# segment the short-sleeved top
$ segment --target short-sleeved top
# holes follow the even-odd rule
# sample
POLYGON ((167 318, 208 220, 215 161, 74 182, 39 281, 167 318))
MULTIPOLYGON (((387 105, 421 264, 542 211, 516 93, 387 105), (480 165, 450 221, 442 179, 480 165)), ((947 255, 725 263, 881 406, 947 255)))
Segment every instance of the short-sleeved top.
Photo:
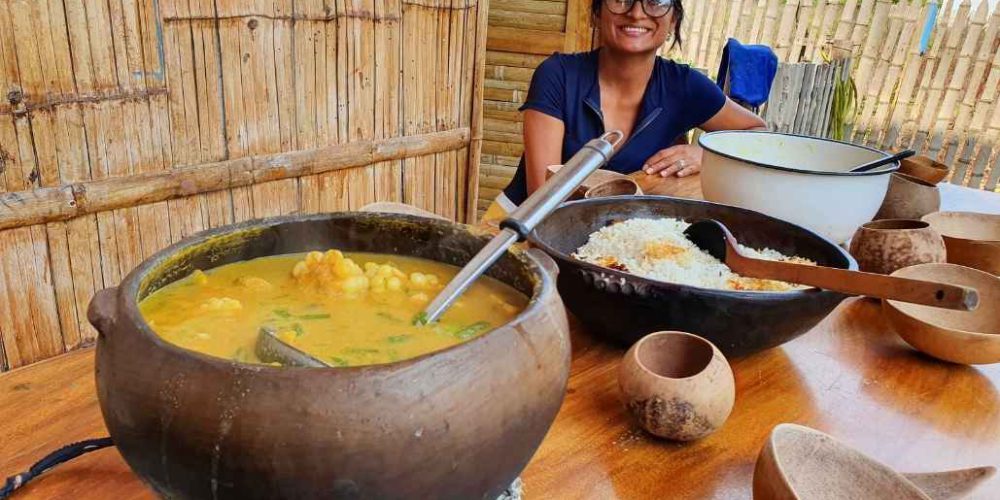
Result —
MULTIPOLYGON (((631 173, 639 170, 647 159, 660 150, 672 146, 681 135, 711 119, 725 104, 726 98, 719 87, 707 77, 685 65, 658 56, 641 103, 639 114, 631 136, 603 168, 623 173, 631 173)), ((565 162, 588 142, 605 133, 598 80, 598 49, 591 52, 571 54, 553 54, 540 64, 533 75, 526 100, 520 110, 532 109, 559 119, 565 124, 565 133, 562 146, 562 162, 565 162)), ((527 198, 527 180, 524 155, 513 179, 504 191, 507 198, 517 206, 527 198)))

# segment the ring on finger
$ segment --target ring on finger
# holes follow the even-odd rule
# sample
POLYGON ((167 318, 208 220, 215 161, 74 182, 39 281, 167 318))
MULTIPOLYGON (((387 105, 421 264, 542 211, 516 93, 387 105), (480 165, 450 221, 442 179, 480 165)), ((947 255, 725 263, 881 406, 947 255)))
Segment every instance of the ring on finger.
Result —
POLYGON ((686 163, 684 159, 681 159, 677 161, 677 165, 679 169, 684 169, 686 165, 686 163))

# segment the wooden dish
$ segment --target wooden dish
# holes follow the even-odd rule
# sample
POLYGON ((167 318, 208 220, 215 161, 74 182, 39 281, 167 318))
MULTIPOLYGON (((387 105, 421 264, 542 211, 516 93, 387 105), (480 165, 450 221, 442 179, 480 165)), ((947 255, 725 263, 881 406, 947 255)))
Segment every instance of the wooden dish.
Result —
POLYGON ((735 400, 735 385, 733 373, 726 358, 712 343, 700 337, 685 332, 657 332, 644 337, 631 347, 623 359, 619 369, 619 385, 623 402, 632 415, 647 432, 660 437, 681 441, 688 441, 704 437, 719 428, 730 415, 735 400))
POLYGON ((892 174, 887 192, 881 206, 873 219, 919 219, 925 215, 940 210, 940 194, 937 186, 921 179, 897 172, 892 174))
MULTIPOLYGON (((570 199, 580 199, 587 198, 588 191, 595 189, 599 189, 590 198, 598 197, 615 196, 619 194, 607 194, 608 192, 621 191, 625 184, 617 181, 626 181, 634 186, 634 192, 626 192, 621 194, 643 195, 643 192, 636 182, 628 176, 617 172, 602 169, 598 169, 591 174, 570 197, 570 199)), ((562 168, 562 165, 552 165, 547 168, 547 178, 552 176, 562 168)), ((629 187, 624 191, 631 191, 633 188, 629 187)))
POLYGON ((936 358, 956 363, 969 364, 984 364, 1000 362, 1000 279, 988 273, 955 264, 931 263, 908 267, 894 272, 893 276, 932 280, 973 287, 979 291, 980 306, 973 311, 963 312, 905 303, 889 300, 883 301, 883 311, 890 325, 905 341, 916 349, 936 358))
POLYGON ((635 181, 626 177, 627 178, 612 179, 587 189, 584 194, 584 199, 618 196, 633 196, 641 193, 641 189, 635 181))
POLYGON ((949 173, 949 167, 926 156, 919 155, 905 159, 900 162, 900 167, 899 172, 922 180, 931 184, 936 184, 942 181, 949 173))
POLYGON ((780 424, 773 429, 758 457, 753 478, 753 495, 755 499, 795 499, 812 500, 817 499, 890 498, 895 500, 912 499, 924 500, 957 498, 971 491, 995 473, 995 467, 984 467, 936 473, 902 474, 821 432, 807 427, 788 423, 780 424))
POLYGON ((946 251, 943 239, 927 222, 910 219, 885 219, 864 224, 855 233, 851 240, 850 253, 857 261, 861 271, 884 274, 890 274, 898 269, 918 264, 946 262, 946 251))
POLYGON ((922 220, 927 222, 942 235, 947 251, 947 262, 974 268, 1000 276, 1000 215, 968 212, 937 212, 924 216, 922 220))

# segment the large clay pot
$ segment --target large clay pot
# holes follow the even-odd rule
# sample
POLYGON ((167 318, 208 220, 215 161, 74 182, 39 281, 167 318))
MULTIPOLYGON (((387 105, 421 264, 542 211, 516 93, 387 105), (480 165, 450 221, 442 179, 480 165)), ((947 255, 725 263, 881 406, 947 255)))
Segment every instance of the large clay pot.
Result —
POLYGON ((942 237, 927 222, 907 219, 887 219, 866 223, 858 229, 851 241, 850 253, 858 262, 859 268, 863 271, 884 274, 890 274, 900 268, 926 263, 940 263, 946 261, 946 249, 942 237))
POLYGON ((567 319, 555 286, 555 267, 546 256, 507 252, 488 273, 532 297, 528 308, 508 324, 463 344, 420 357, 391 364, 342 368, 285 368, 239 363, 192 352, 160 340, 144 321, 136 304, 149 293, 195 270, 262 256, 331 248, 416 256, 461 266, 487 241, 461 225, 405 215, 342 213, 255 221, 203 233, 156 254, 131 272, 118 288, 104 290, 93 299, 88 316, 97 329, 96 381, 101 410, 112 438, 131 468, 161 495, 170 498, 456 498, 493 499, 515 480, 542 440, 561 405, 568 377, 570 356, 567 319))
POLYGON ((881 206, 873 219, 919 219, 925 215, 937 211, 940 206, 940 194, 937 186, 921 179, 897 172, 892 175, 888 190, 881 206))
POLYGON ((644 337, 632 346, 623 359, 619 369, 619 385, 623 402, 640 426, 653 435, 679 441, 688 441, 704 437, 721 427, 731 413, 735 398, 735 385, 733 373, 724 355, 713 345, 703 338, 683 332, 657 332, 644 337))

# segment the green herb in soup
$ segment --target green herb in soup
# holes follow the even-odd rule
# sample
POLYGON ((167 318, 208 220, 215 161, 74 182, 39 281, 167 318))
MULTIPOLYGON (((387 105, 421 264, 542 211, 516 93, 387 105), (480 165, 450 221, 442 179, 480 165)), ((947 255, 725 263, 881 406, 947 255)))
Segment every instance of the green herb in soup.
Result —
POLYGON ((140 311, 156 333, 167 341, 192 350, 243 362, 261 362, 254 354, 258 333, 262 326, 274 327, 283 341, 335 366, 354 366, 387 363, 411 358, 467 341, 511 320, 527 305, 526 297, 507 285, 488 277, 482 277, 433 325, 416 325, 413 321, 459 269, 424 259, 389 255, 358 253, 346 255, 333 249, 325 253, 316 252, 260 258, 227 265, 204 272, 198 271, 151 294, 140 303, 140 311))

